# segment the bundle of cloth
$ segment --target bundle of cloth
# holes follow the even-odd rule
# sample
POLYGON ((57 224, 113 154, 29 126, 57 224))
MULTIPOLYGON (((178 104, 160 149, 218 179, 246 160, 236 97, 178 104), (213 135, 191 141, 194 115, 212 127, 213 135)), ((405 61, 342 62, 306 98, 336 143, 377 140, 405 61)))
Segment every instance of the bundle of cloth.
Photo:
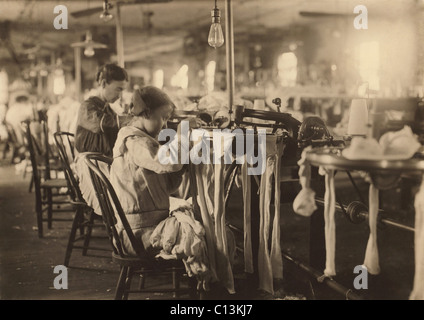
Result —
POLYGON ((390 131, 381 136, 379 141, 373 138, 354 137, 352 140, 351 145, 342 152, 344 157, 351 160, 405 160, 413 157, 415 153, 421 149, 423 145, 421 145, 409 126, 404 126, 403 129, 396 131, 390 131))
MULTIPOLYGON (((216 118, 219 112, 229 112, 227 93, 223 92, 211 92, 200 99, 197 105, 197 110, 201 112, 206 112, 210 114, 214 118, 216 118)), ((233 105, 242 105, 247 108, 253 108, 253 104, 250 100, 243 99, 240 97, 235 97, 233 105)))
POLYGON ((300 185, 301 185, 301 190, 296 197, 293 203, 293 208, 294 212, 300 215, 307 217, 311 216, 317 208, 315 201, 315 191, 310 188, 311 171, 311 167, 310 163, 306 160, 306 155, 308 151, 312 150, 311 146, 306 147, 302 153, 301 158, 298 162, 299 168, 298 172, 300 185))
POLYGON ((181 259, 185 265, 186 271, 189 277, 195 276, 198 281, 198 290, 202 289, 206 291, 210 289, 211 274, 210 270, 205 237, 205 229, 199 221, 195 220, 192 205, 187 205, 179 207, 171 212, 169 217, 159 223, 154 230, 150 237, 150 242, 153 248, 160 249, 160 252, 155 256, 166 260, 177 259, 181 259))
POLYGON ((192 111, 197 109, 197 103, 193 102, 188 98, 177 92, 170 90, 166 90, 166 92, 174 103, 176 110, 192 111))

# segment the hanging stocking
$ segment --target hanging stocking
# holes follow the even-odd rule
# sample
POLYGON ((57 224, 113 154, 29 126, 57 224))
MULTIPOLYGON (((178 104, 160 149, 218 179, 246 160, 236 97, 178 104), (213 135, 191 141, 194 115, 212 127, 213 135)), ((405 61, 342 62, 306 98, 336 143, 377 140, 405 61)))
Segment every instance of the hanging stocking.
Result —
POLYGON ((334 174, 334 170, 328 169, 324 169, 320 166, 320 174, 323 174, 325 171, 325 195, 324 199, 325 203, 324 208, 325 233, 326 255, 326 266, 324 272, 325 276, 332 276, 336 275, 335 260, 336 237, 335 214, 335 197, 334 174))
POLYGON ((267 156, 266 163, 266 167, 265 172, 262 176, 260 186, 260 214, 259 237, 258 260, 259 284, 259 289, 269 292, 273 294, 273 278, 272 274, 271 261, 268 248, 270 221, 270 205, 272 185, 271 180, 275 164, 275 159, 267 156))
POLYGON ((414 238, 415 246, 415 269, 414 282, 413 289, 410 295, 410 300, 424 300, 424 176, 423 174, 421 185, 419 190, 415 196, 415 240, 414 238))
POLYGON ((376 275, 380 273, 379 258, 377 242, 377 221, 379 205, 379 191, 371 182, 369 192, 369 220, 370 234, 369 239, 367 245, 365 257, 364 264, 370 274, 376 275))
POLYGON ((217 247, 217 270, 219 278, 230 293, 235 293, 233 274, 229 259, 228 245, 226 229, 225 211, 224 182, 224 164, 215 164, 215 172, 214 195, 214 206, 215 228, 215 232, 217 247))
POLYGON ((248 165, 245 157, 245 161, 242 167, 242 188, 243 192, 244 214, 243 216, 244 220, 244 260, 245 272, 250 273, 254 273, 253 260, 252 248, 251 229, 251 176, 248 175, 248 165))
POLYGON ((190 164, 191 185, 192 191, 193 199, 198 205, 200 212, 201 216, 201 220, 205 229, 205 236, 208 249, 208 256, 213 280, 217 280, 216 264, 215 251, 216 251, 214 229, 214 224, 211 213, 209 213, 206 199, 205 197, 209 194, 204 190, 204 186, 202 172, 202 167, 208 165, 200 164, 198 165, 190 164))
POLYGON ((277 153, 275 156, 274 181, 275 179, 274 208, 275 206, 274 213, 275 211, 272 231, 271 254, 271 258, 273 277, 276 279, 283 279, 283 265, 281 249, 280 238, 280 199, 281 195, 280 190, 280 177, 281 159, 285 145, 280 142, 277 146, 277 153))

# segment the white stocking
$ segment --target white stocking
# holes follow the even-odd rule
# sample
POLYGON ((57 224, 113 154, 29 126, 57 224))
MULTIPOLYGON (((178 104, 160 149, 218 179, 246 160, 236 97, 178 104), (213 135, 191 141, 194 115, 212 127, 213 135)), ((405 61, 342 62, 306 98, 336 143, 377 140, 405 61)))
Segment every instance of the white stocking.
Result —
POLYGON ((274 172, 275 186, 274 199, 274 203, 275 211, 272 231, 271 254, 271 258, 273 277, 277 279, 283 279, 283 265, 281 248, 280 239, 280 199, 281 194, 280 189, 280 173, 281 159, 284 148, 284 144, 279 144, 278 148, 278 152, 275 157, 276 157, 274 172))
POLYGON ((421 185, 419 190, 415 196, 415 240, 414 238, 415 246, 415 271, 413 289, 410 295, 409 300, 424 300, 424 176, 423 174, 421 185))
POLYGON ((242 187, 243 191, 244 213, 244 260, 245 272, 250 273, 254 273, 253 261, 251 231, 251 178, 248 174, 248 167, 246 159, 242 167, 242 187))
POLYGON ((377 242, 377 221, 379 205, 379 191, 371 182, 369 192, 369 220, 370 234, 369 239, 367 245, 365 257, 364 264, 370 274, 376 275, 380 273, 379 258, 377 242))
POLYGON ((190 168, 191 182, 195 182, 190 184, 192 192, 193 198, 193 203, 196 201, 199 207, 202 222, 205 229, 205 235, 208 251, 207 250, 213 281, 218 279, 216 272, 215 244, 214 227, 214 223, 211 215, 208 210, 207 202, 205 197, 207 196, 207 192, 205 192, 204 187, 202 172, 202 167, 207 165, 200 164, 196 165, 190 164, 190 168))
POLYGON ((259 284, 259 289, 272 293, 273 293, 273 280, 271 262, 268 247, 270 223, 270 202, 272 186, 271 179, 275 163, 275 159, 267 156, 265 173, 262 176, 260 186, 260 214, 259 237, 258 260, 259 284))
POLYGON ((234 280, 231 265, 229 259, 227 235, 226 231, 225 210, 224 181, 224 164, 215 164, 214 203, 215 229, 215 233, 217 246, 217 271, 220 279, 230 293, 234 293, 234 280))
POLYGON ((326 170, 325 179, 325 202, 324 209, 325 231, 326 257, 326 266, 324 272, 325 276, 332 276, 336 275, 335 260, 336 237, 335 214, 335 197, 334 174, 334 170, 326 170))

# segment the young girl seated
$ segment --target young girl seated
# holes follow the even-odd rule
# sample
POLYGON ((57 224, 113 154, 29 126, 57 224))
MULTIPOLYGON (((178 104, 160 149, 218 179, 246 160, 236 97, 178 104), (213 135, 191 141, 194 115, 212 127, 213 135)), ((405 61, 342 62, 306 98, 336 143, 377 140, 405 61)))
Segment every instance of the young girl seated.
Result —
MULTIPOLYGON (((135 235, 141 239, 147 251, 152 254, 158 253, 151 246, 150 237, 157 224, 169 216, 170 194, 177 189, 181 182, 186 167, 181 164, 161 164, 158 155, 160 145, 157 139, 160 132, 165 126, 173 111, 174 106, 168 95, 156 87, 148 86, 134 92, 130 111, 134 116, 127 126, 120 129, 113 151, 114 158, 110 172, 110 180, 117 194, 128 221, 135 235)), ((135 254, 131 247, 129 240, 125 234, 120 234, 129 254, 135 254)), ((198 120, 192 119, 188 121, 191 128, 198 127, 198 120)), ((181 132, 179 128, 177 135, 181 132)))

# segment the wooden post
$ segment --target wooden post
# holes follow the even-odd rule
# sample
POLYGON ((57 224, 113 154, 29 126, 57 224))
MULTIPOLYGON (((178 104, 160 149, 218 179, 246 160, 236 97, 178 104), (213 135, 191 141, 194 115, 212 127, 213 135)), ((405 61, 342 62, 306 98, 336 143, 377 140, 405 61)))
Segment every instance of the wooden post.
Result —
POLYGON ((117 3, 116 4, 116 35, 117 53, 117 57, 118 65, 123 68, 125 68, 124 50, 123 33, 122 23, 120 13, 120 6, 119 2, 117 3))
POLYGON ((234 32, 233 26, 232 7, 232 0, 226 0, 225 20, 226 28, 226 40, 225 38, 226 46, 226 51, 227 85, 228 101, 228 105, 230 112, 231 116, 233 106, 234 98, 234 89, 235 85, 234 76, 234 32))
POLYGON ((81 102, 81 48, 79 47, 74 47, 74 51, 75 71, 75 95, 77 100, 81 102))

